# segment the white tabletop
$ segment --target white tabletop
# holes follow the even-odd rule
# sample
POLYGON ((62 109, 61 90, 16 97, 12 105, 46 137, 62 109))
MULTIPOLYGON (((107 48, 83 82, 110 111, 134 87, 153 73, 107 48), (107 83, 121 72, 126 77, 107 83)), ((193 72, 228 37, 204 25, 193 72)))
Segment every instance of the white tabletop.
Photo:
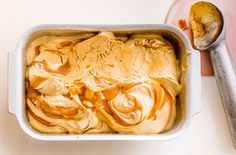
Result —
POLYGON ((134 24, 146 24, 163 23, 166 13, 173 0, 101 0, 97 1, 87 0, 35 0, 0 0, 0 54, 0 146, 0 155, 13 155, 23 154, 21 155, 54 154, 60 155, 67 154, 95 154, 99 155, 114 154, 145 154, 166 155, 170 154, 189 155, 228 155, 235 154, 220 99, 215 80, 213 77, 207 78, 202 78, 202 112, 195 116, 191 125, 184 134, 174 140, 161 142, 159 141, 105 141, 83 142, 43 142, 32 139, 26 135, 20 128, 15 117, 7 112, 7 52, 15 49, 17 42, 24 31, 28 28, 34 25, 47 23, 71 24, 125 24, 129 23, 134 24))

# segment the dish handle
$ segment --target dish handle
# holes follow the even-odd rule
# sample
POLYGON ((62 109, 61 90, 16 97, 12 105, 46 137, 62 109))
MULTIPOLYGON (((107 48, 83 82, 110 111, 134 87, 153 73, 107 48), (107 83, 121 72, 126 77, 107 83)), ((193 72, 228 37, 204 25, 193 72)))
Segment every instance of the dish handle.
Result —
POLYGON ((21 91, 18 89, 17 88, 17 83, 16 79, 17 75, 17 58, 16 51, 10 51, 8 54, 8 95, 7 93, 8 99, 8 109, 9 113, 16 115, 17 107, 17 91, 21 91))
POLYGON ((191 62, 190 65, 190 83, 189 81, 190 85, 189 89, 191 104, 191 112, 192 116, 200 112, 201 110, 201 75, 200 52, 195 50, 192 50, 190 61, 191 62))

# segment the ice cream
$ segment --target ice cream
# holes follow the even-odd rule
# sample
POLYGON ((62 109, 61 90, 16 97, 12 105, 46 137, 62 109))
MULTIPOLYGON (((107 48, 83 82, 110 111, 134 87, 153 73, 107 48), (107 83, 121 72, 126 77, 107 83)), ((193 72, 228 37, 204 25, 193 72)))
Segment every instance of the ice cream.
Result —
POLYGON ((175 51, 171 44, 160 35, 156 34, 135 34, 130 36, 120 37, 115 36, 112 32, 102 32, 98 34, 81 34, 74 36, 44 36, 37 39, 32 42, 27 51, 27 59, 26 82, 27 83, 26 94, 27 113, 28 119, 33 128, 44 133, 67 133, 71 134, 94 133, 127 133, 140 134, 159 133, 169 129, 172 125, 175 119, 175 107, 176 97, 182 89, 179 83, 180 73, 180 68, 176 56, 175 51))

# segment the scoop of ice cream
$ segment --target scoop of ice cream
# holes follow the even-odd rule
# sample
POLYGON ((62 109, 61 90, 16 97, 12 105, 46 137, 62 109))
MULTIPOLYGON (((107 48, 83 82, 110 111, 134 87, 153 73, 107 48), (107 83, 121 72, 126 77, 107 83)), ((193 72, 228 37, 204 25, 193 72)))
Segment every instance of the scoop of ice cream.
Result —
POLYGON ((194 45, 199 49, 201 50, 206 48, 214 42, 218 37, 222 30, 223 26, 223 18, 220 12, 217 7, 212 4, 208 2, 200 1, 201 2, 196 2, 191 5, 190 14, 190 25, 192 30, 193 36, 194 45))

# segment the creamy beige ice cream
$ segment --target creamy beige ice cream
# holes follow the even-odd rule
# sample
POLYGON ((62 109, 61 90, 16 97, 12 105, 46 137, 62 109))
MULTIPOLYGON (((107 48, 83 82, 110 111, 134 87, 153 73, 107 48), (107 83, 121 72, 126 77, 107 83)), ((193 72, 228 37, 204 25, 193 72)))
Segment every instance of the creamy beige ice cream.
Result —
POLYGON ((44 133, 129 133, 140 134, 159 133, 169 129, 174 122, 176 113, 175 108, 176 97, 182 89, 179 83, 180 74, 180 70, 174 49, 170 43, 159 35, 155 34, 137 34, 125 37, 116 37, 112 32, 102 32, 98 34, 81 34, 74 36, 44 36, 39 38, 32 42, 27 51, 27 63, 26 78, 27 88, 26 94, 27 114, 29 121, 33 128, 44 133))

